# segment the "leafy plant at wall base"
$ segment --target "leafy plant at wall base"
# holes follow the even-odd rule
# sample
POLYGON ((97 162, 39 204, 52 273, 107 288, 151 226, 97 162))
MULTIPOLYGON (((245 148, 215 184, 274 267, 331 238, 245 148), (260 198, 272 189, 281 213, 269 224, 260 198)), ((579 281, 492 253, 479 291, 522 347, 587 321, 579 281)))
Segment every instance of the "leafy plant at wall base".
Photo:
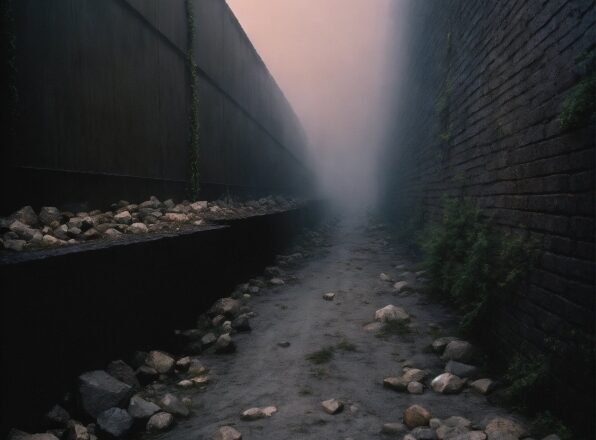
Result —
POLYGON ((187 66, 189 78, 190 96, 189 127, 188 154, 189 167, 188 174, 188 195, 191 200, 196 200, 200 189, 199 184, 199 108, 198 83, 197 66, 194 59, 195 31, 194 9, 192 0, 185 0, 188 32, 187 53, 187 66))

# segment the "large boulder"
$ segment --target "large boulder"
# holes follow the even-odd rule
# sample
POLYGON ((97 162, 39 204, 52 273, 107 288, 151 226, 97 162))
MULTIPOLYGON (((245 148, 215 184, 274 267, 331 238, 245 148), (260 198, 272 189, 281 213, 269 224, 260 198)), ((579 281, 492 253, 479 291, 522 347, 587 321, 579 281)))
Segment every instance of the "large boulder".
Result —
POLYGON ((107 371, 110 375, 124 383, 128 384, 130 386, 135 390, 140 389, 140 385, 139 381, 135 375, 134 369, 127 364, 121 360, 117 360, 111 362, 107 367, 107 371))
POLYGON ((388 305, 380 309, 375 312, 375 320, 380 322, 395 321, 406 321, 410 318, 403 308, 392 305, 388 305))
POLYGON ((97 419, 97 424, 101 430, 116 438, 125 438, 133 426, 133 419, 126 410, 119 408, 111 408, 98 415, 97 419))
POLYGON ((144 399, 140 395, 136 395, 131 398, 128 408, 128 412, 133 418, 138 419, 148 419, 155 414, 160 411, 160 407, 157 405, 144 399))
POLYGON ((118 380, 103 370, 97 370, 82 374, 79 378, 79 394, 81 403, 84 411, 93 418, 97 418, 99 414, 110 408, 126 406, 133 392, 132 387, 118 380))

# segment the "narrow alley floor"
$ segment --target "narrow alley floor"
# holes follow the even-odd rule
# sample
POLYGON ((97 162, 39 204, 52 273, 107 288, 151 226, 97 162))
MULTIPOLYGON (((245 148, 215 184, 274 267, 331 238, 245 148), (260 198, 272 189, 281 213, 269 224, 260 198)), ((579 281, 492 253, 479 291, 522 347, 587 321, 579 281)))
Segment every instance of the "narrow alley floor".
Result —
POLYGON ((237 350, 232 354, 205 354, 198 357, 209 372, 210 382, 201 390, 181 390, 173 383, 167 387, 169 392, 192 397, 191 413, 188 418, 177 418, 177 424, 169 431, 144 437, 174 440, 209 439, 222 426, 231 426, 242 434, 242 439, 349 439, 402 438, 407 432, 391 435, 380 433, 384 423, 402 423, 404 411, 411 405, 418 404, 429 410, 435 418, 444 419, 454 416, 465 417, 481 430, 490 418, 507 415, 502 409, 491 406, 485 397, 466 388, 459 394, 446 395, 435 392, 428 386, 432 378, 444 372, 445 361, 428 348, 437 337, 450 335, 454 328, 454 318, 443 306, 435 304, 415 289, 422 287, 415 274, 416 268, 398 249, 391 248, 382 229, 339 223, 327 237, 325 245, 292 269, 284 269, 285 285, 266 288, 246 301, 255 315, 250 321, 252 332, 233 334, 237 350), (379 333, 378 325, 364 327, 374 322, 375 311, 390 304, 401 307, 410 315, 409 330, 385 335, 379 333), (408 366, 430 371, 422 395, 399 392, 383 386, 384 377, 400 377, 408 366), (243 421, 240 414, 249 408, 275 406, 278 411, 271 416, 255 421, 243 421), (336 398, 344 403, 344 410, 334 416, 324 412, 320 402, 336 398), (393 281, 407 280, 414 290, 397 293, 393 281), (329 292, 336 293, 332 301, 324 300, 323 295, 329 292), (380 273, 388 274, 392 282, 380 280, 380 273), (285 341, 290 342, 288 347, 278 345, 285 341))

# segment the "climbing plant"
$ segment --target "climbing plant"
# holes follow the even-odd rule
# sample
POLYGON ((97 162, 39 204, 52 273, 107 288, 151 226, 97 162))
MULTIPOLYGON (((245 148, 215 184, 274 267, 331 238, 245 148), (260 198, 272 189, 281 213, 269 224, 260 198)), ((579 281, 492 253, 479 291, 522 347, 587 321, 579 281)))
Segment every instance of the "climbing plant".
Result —
POLYGON ((561 129, 565 131, 577 129, 594 120, 596 109, 596 55, 593 48, 579 55, 576 59, 576 68, 580 73, 580 79, 567 96, 563 104, 563 109, 559 118, 561 129))
POLYGON ((197 67, 194 55, 196 31, 195 27, 194 8, 192 0, 185 0, 187 20, 187 26, 188 30, 187 39, 187 64, 190 94, 189 125, 188 154, 188 197, 192 200, 196 200, 200 189, 199 184, 199 104, 197 67))

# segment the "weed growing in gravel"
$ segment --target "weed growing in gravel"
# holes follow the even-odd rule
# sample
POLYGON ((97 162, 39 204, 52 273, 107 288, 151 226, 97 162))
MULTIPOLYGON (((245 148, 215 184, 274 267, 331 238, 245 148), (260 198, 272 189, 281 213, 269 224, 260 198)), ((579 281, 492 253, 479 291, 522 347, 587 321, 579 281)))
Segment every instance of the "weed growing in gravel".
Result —
POLYGON ((327 363, 332 360, 334 356, 335 348, 331 346, 327 346, 322 348, 321 349, 306 356, 306 359, 317 365, 327 363))
POLYGON ((299 390, 299 395, 302 396, 309 396, 313 394, 312 390, 306 387, 299 390))
POLYGON ((343 351, 347 351, 354 352, 358 351, 357 346, 349 341, 345 339, 344 339, 339 343, 338 343, 336 347, 340 350, 343 351))
POLYGON ((402 321, 386 321, 383 325, 379 331, 376 336, 380 338, 386 338, 390 336, 399 336, 404 339, 410 340, 413 332, 410 327, 408 322, 402 321))

